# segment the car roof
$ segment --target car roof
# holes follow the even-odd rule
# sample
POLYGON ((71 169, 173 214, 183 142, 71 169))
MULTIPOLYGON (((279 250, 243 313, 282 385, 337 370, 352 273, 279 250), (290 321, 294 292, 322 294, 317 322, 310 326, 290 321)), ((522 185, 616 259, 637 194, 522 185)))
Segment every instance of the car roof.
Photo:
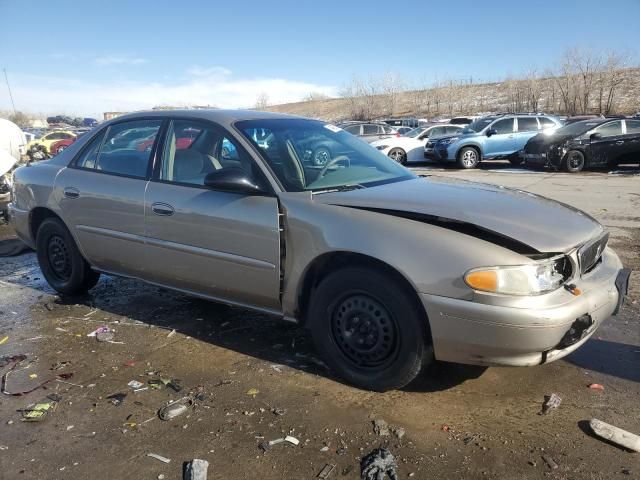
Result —
POLYGON ((116 117, 106 122, 107 124, 116 123, 126 120, 134 120, 139 118, 168 117, 177 117, 204 120, 208 120, 223 124, 230 124, 237 121, 248 120, 273 119, 308 119, 304 117, 273 112, 269 112, 250 110, 197 109, 174 109, 170 110, 161 110, 143 111, 135 112, 116 117))

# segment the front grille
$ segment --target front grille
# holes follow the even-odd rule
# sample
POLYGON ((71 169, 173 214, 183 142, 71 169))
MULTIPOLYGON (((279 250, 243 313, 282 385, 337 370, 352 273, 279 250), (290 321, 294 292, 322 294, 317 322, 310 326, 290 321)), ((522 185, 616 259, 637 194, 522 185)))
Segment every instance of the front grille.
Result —
POLYGON ((426 147, 427 148, 433 148, 435 144, 432 142, 427 142, 426 147))
POLYGON ((600 259, 603 252, 607 245, 609 237, 609 233, 606 233, 596 240, 585 245, 578 252, 578 256, 580 264, 581 275, 587 273, 594 268, 600 259))

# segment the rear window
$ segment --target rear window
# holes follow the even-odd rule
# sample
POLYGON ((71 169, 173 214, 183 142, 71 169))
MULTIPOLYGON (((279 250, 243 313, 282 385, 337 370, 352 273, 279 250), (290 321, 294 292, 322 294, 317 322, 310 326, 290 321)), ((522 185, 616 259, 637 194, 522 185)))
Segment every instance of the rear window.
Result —
POLYGON ((518 131, 521 132, 538 131, 538 123, 536 117, 518 117, 518 131))
POLYGON ((640 132, 640 120, 626 120, 627 134, 639 134, 640 132))
POLYGON ((352 125, 344 128, 345 131, 354 135, 359 135, 360 133, 360 125, 352 125))

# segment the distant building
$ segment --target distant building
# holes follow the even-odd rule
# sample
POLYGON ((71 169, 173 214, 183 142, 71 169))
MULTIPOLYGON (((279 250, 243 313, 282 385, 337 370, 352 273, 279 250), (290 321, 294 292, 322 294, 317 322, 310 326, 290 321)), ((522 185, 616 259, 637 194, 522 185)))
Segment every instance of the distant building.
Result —
POLYGON ((104 112, 103 115, 105 121, 112 119, 125 114, 129 112, 104 112))

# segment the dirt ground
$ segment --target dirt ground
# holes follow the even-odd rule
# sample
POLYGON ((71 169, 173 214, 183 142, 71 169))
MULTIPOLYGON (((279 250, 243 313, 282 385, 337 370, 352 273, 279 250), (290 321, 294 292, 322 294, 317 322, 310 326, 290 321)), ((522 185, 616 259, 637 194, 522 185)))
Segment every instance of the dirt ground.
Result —
MULTIPOLYGON (((387 446, 397 458, 399 478, 436 479, 585 479, 640 479, 640 457, 594 437, 585 422, 595 417, 640 435, 640 278, 634 273, 630 302, 577 352, 552 364, 530 368, 479 368, 440 363, 433 366, 408 388, 383 394, 362 391, 339 382, 317 358, 304 329, 244 310, 208 303, 131 280, 104 276, 89 296, 71 301, 60 299, 43 281, 34 252, 0 260, 0 343, 0 357, 23 354, 28 357, 8 378, 6 388, 12 391, 27 390, 51 379, 45 386, 23 396, 0 395, 0 479, 181 478, 182 462, 197 458, 209 460, 209 479, 314 479, 326 464, 337 465, 328 478, 358 479, 360 459, 377 446, 387 446), (43 422, 22 422, 20 410, 54 393, 63 397, 55 410, 43 422), (161 421, 157 409, 192 392, 203 392, 192 410, 170 421, 161 421), (163 378, 183 386, 179 393, 166 386, 135 392, 126 384, 134 379, 142 383, 163 378), (538 415, 545 396, 553 392, 563 398, 559 408, 546 416, 538 415), (380 419, 405 430, 382 437, 373 432, 372 421, 380 419), (278 444, 264 454, 259 443, 288 435, 298 438, 300 445, 278 444), (112 344, 86 335, 104 324, 116 331, 112 344), (126 392, 123 402, 117 407, 106 397, 126 392), (171 459, 167 464, 146 455, 151 452, 171 459), (552 458, 558 467, 552 470, 542 455, 552 458), (591 383, 603 384, 604 391, 586 388, 591 383)), ((640 174, 631 168, 620 174, 595 173, 576 175, 512 170, 501 162, 468 173, 419 165, 418 173, 454 176, 531 190, 582 208, 611 228, 611 243, 627 266, 640 271, 640 174)), ((0 226, 0 239, 10 238, 11 230, 0 226)))

